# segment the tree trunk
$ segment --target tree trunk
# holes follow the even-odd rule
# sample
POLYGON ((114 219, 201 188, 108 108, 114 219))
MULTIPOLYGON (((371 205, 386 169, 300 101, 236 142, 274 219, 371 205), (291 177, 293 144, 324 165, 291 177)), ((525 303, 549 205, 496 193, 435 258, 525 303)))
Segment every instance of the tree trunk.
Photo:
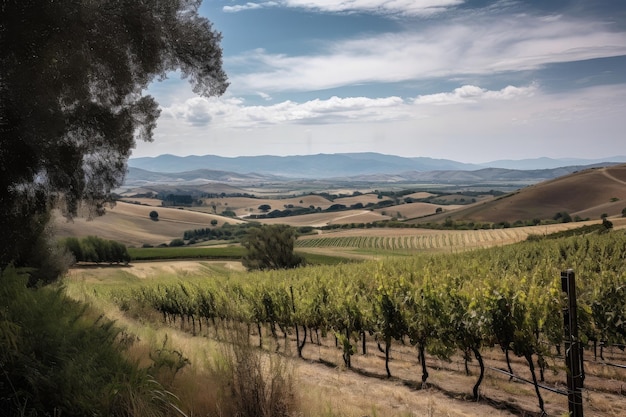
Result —
POLYGON ((361 332, 362 338, 362 354, 365 355, 366 355, 366 336, 365 331, 363 331, 361 332))
POLYGON ((391 339, 389 338, 385 340, 385 366, 387 374, 387 377, 390 379, 391 375, 389 367, 389 356, 391 343, 391 339))
POLYGON ((422 369, 422 385, 424 386, 429 375, 427 369, 426 365, 425 350, 424 343, 421 341, 418 345, 419 354, 419 358, 421 363, 422 369))
POLYGON ((535 371, 534 364, 532 358, 532 354, 526 354, 525 357, 529 366, 531 373, 536 394, 538 399, 539 405, 540 408, 543 413, 545 413, 544 404, 543 400, 541 396, 539 388, 535 371))
POLYGON ((480 374, 478 380, 474 386, 473 388, 473 392, 474 400, 477 401, 479 400, 479 387, 484 377, 484 371, 485 369, 482 357, 478 349, 473 347, 471 349, 473 352, 479 364, 480 368, 480 374))
MULTIPOLYGON (((297 348, 298 352, 298 356, 303 359, 302 352, 306 342, 307 332, 307 328, 308 327, 304 326, 303 327, 304 332, 301 344, 299 344, 297 348)), ((297 329, 297 324, 296 327, 297 329)))
POLYGON ((604 345, 604 341, 600 341, 600 357, 603 361, 605 360, 603 355, 604 351, 603 352, 604 345))
POLYGON ((510 360, 509 349, 507 345, 504 350, 508 369, 510 374, 509 377, 509 383, 513 378, 514 372, 511 365, 510 360))
POLYGON ((259 338, 259 348, 261 348, 262 350, 263 345, 262 332, 261 323, 257 321, 257 327, 259 338))

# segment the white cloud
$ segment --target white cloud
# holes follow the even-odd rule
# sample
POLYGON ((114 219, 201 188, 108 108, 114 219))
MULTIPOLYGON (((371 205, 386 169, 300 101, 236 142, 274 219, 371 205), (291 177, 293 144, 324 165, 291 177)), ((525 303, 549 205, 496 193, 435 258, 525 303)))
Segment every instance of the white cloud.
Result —
POLYGON ((224 6, 223 9, 224 12, 238 12, 247 10, 258 9, 264 7, 263 4, 262 4, 250 2, 240 5, 230 6, 224 6))
POLYGON ((267 7, 284 7, 301 9, 324 12, 366 12, 370 13, 414 16, 421 15, 430 15, 442 12, 452 7, 462 4, 466 0, 281 0, 279 1, 263 2, 257 3, 249 2, 241 5, 229 6, 224 6, 222 11, 229 12, 236 12, 267 7))
POLYGON ((234 128, 249 128, 255 126, 264 126, 285 123, 303 123, 314 124, 345 123, 353 121, 389 121, 402 119, 409 116, 403 99, 396 97, 379 98, 353 97, 346 98, 332 97, 326 100, 317 99, 301 103, 286 101, 277 104, 265 106, 247 106, 243 100, 235 98, 211 98, 195 97, 162 109, 163 118, 170 118, 182 121, 188 125, 198 126, 219 125, 234 128))
POLYGON ((236 94, 247 91, 311 91, 372 82, 397 82, 458 75, 481 75, 504 72, 536 69, 548 64, 617 56, 626 54, 626 32, 613 31, 607 24, 554 16, 549 19, 528 15, 506 17, 481 16, 451 20, 442 25, 424 24, 422 28, 401 33, 388 33, 330 43, 325 51, 312 55, 289 56, 284 54, 271 54, 260 48, 226 61, 236 69, 230 75, 231 84, 230 91, 236 94), (238 73, 238 69, 255 72, 238 73))
POLYGON ((205 154, 232 156, 267 154, 272 155, 294 155, 342 152, 378 152, 397 155, 445 158, 468 162, 484 162, 489 160, 546 156, 553 157, 604 157, 623 153, 623 133, 626 129, 626 101, 626 85, 598 86, 548 95, 538 87, 531 85, 491 91, 477 86, 464 86, 443 94, 466 99, 450 107, 428 103, 415 105, 410 101, 394 97, 375 99, 360 97, 313 100, 300 104, 290 101, 268 106, 247 106, 244 101, 236 98, 204 99, 204 103, 195 103, 189 100, 164 108, 152 143, 139 142, 133 157, 170 153, 180 155, 205 154), (194 113, 186 108, 205 109, 211 122, 204 125, 192 124, 185 116, 194 113))
POLYGON ((498 91, 491 91, 472 85, 465 85, 450 92, 439 93, 427 95, 420 95, 412 101, 416 104, 423 104, 446 105, 451 104, 474 103, 480 100, 509 100, 517 97, 532 96, 537 89, 535 84, 525 87, 508 86, 498 91))
POLYGON ((249 128, 285 124, 301 124, 318 125, 331 124, 396 122, 424 117, 423 110, 417 110, 411 104, 436 106, 446 104, 471 104, 479 101, 510 100, 515 98, 532 96, 538 89, 535 85, 524 87, 508 86, 500 90, 493 91, 470 85, 464 85, 452 91, 420 96, 408 101, 396 96, 380 98, 356 97, 340 97, 334 96, 328 99, 315 99, 300 103, 289 100, 270 105, 248 105, 241 98, 214 98, 194 97, 161 109, 164 119, 175 119, 190 126, 207 126, 212 125, 233 128, 249 128))

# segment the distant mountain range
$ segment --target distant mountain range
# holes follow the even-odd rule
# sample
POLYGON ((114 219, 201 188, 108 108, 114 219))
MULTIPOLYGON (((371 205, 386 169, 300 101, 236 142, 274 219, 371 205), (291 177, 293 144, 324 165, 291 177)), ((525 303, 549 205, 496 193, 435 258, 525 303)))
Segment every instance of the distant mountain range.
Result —
MULTIPOLYGON (((626 156, 614 156, 602 159, 558 159, 544 158, 513 160, 502 160, 479 164, 470 164, 444 159, 437 159, 425 157, 405 157, 373 153, 343 153, 339 154, 324 154, 297 156, 259 156, 223 157, 212 155, 182 157, 168 154, 154 157, 131 158, 128 163, 129 167, 157 173, 187 173, 200 170, 221 171, 221 175, 228 177, 230 173, 244 174, 255 176, 273 176, 294 179, 326 179, 340 177, 352 177, 379 174, 393 175, 410 172, 455 171, 478 171, 487 168, 497 168, 515 170, 540 170, 574 166, 600 165, 604 163, 619 163, 626 162, 626 156)), ((205 172, 197 178, 208 174, 205 172)))
POLYGON ((134 158, 129 160, 129 166, 154 172, 169 173, 206 169, 244 174, 254 173, 296 179, 317 179, 374 174, 393 174, 406 171, 459 170, 467 170, 480 169, 478 165, 461 163, 449 160, 426 158, 410 158, 372 153, 346 153, 342 154, 324 154, 300 156, 246 156, 230 158, 211 155, 182 157, 171 155, 161 155, 156 157, 134 158))

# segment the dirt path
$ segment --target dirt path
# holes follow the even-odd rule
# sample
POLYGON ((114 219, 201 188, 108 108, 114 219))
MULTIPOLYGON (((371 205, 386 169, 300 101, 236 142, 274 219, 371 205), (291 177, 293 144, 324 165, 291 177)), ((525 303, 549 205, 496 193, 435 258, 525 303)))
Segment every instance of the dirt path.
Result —
POLYGON ((605 176, 611 180, 619 183, 622 184, 626 185, 626 181, 623 181, 613 176, 607 169, 608 168, 602 168, 602 172, 604 176, 605 176))

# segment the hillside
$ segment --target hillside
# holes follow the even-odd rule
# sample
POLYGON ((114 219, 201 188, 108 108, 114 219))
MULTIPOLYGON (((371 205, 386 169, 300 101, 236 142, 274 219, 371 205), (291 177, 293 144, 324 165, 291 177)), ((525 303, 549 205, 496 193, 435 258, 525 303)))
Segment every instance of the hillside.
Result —
POLYGON ((70 222, 66 221, 60 214, 56 214, 54 224, 57 236, 62 237, 72 236, 81 237, 93 235, 106 239, 115 240, 130 246, 141 246, 145 244, 156 245, 167 243, 176 238, 181 238, 185 230, 210 227, 211 220, 218 220, 217 228, 227 222, 233 224, 242 222, 241 220, 228 218, 216 215, 176 209, 118 202, 114 208, 108 209, 105 215, 89 220, 82 218, 76 218, 70 222), (160 216, 158 221, 151 220, 149 214, 151 210, 156 210, 160 216))
MULTIPOLYGON (((442 222, 449 218, 457 221, 493 223, 552 219, 558 213, 566 212, 573 218, 597 220, 604 214, 619 218, 626 205, 626 164, 615 166, 584 170, 522 188, 515 192, 494 198, 489 195, 474 194, 466 196, 459 192, 436 196, 434 200, 418 201, 413 200, 432 197, 430 193, 418 192, 395 199, 375 193, 358 193, 349 191, 333 199, 314 193, 300 194, 294 190, 289 197, 255 197, 241 193, 250 189, 223 185, 222 190, 235 193, 199 198, 203 205, 183 208, 162 208, 160 200, 128 195, 104 216, 90 221, 79 218, 67 223, 59 214, 55 222, 58 236, 82 236, 93 235, 122 242, 130 246, 159 245, 181 237, 186 230, 210 227, 212 220, 216 220, 218 227, 226 222, 231 224, 245 221, 249 218, 262 223, 281 223, 296 226, 324 226, 375 222, 395 218, 409 223, 442 222), (308 214, 255 218, 273 211, 296 210, 300 208, 315 208, 308 214), (149 217, 150 210, 158 210, 159 221, 152 221, 149 217), (234 212, 238 218, 219 216, 224 211, 234 212), (332 210, 331 205, 345 205, 343 210, 332 210), (370 204, 387 203, 379 207, 370 204)), ((170 192, 195 190, 206 193, 208 185, 165 188, 170 192)), ((144 192, 155 188, 145 187, 133 190, 144 192)))
POLYGON ((558 212, 568 212, 573 218, 577 216, 582 218, 599 219, 602 214, 610 216, 618 216, 626 206, 626 164, 616 166, 583 170, 555 179, 543 182, 523 188, 518 191, 490 201, 477 203, 460 209, 454 212, 430 217, 420 221, 440 221, 449 216, 456 220, 461 220, 487 222, 508 222, 512 223, 517 220, 550 219, 558 212))

